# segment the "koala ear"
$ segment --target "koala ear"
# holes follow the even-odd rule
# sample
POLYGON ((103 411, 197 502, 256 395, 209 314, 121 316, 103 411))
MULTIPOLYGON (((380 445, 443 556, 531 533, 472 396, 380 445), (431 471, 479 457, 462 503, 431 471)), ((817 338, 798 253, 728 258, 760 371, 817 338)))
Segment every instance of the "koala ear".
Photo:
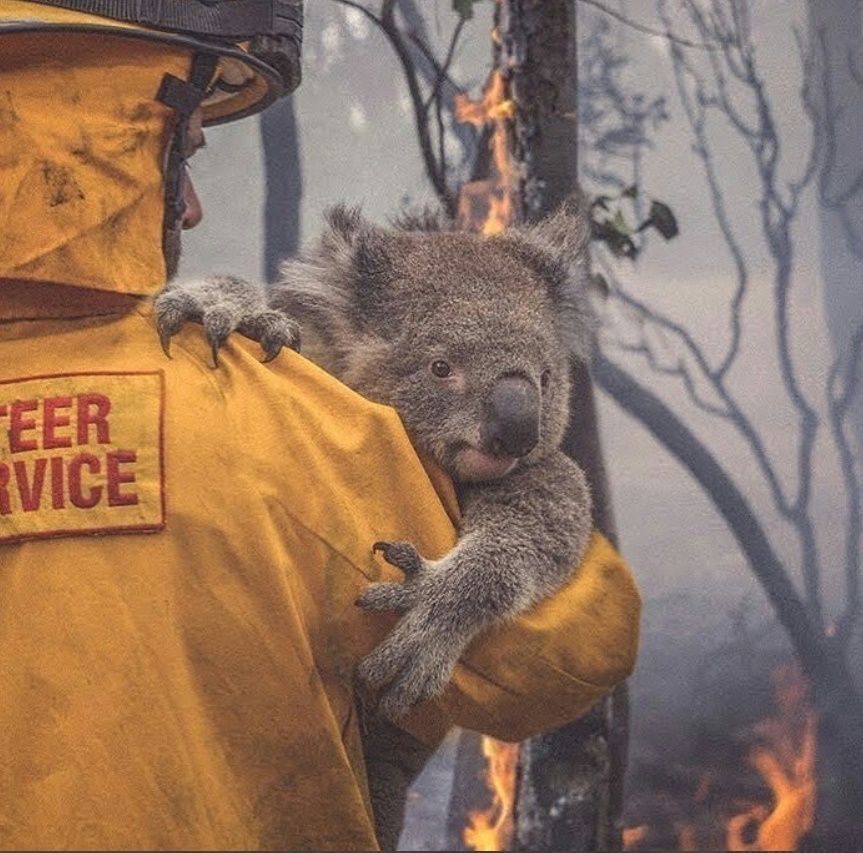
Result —
POLYGON ((350 321, 361 331, 374 320, 370 315, 382 291, 394 276, 387 232, 364 219, 359 208, 339 205, 325 211, 325 226, 317 246, 296 260, 284 263, 281 268, 281 279, 274 294, 274 301, 286 310, 306 317, 323 330, 341 328, 350 321))
POLYGON ((574 356, 584 361, 589 361, 595 348, 598 319, 592 300, 593 285, 590 273, 588 249, 590 234, 586 219, 579 211, 577 201, 573 200, 565 203, 554 213, 534 224, 518 226, 505 232, 501 239, 510 244, 522 261, 535 270, 546 283, 555 306, 555 317, 561 339, 574 356))
POLYGON ((345 278, 337 283, 355 290, 355 297, 361 297, 363 292, 392 277, 392 263, 387 248, 388 239, 386 232, 364 219, 358 207, 349 208, 343 205, 336 205, 325 212, 325 229, 321 239, 321 253, 333 270, 345 274, 345 278))

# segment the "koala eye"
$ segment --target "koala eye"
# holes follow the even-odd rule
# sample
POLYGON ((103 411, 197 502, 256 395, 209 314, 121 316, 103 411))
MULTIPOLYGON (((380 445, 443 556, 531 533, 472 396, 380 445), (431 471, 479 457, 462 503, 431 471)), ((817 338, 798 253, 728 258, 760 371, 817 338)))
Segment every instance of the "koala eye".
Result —
POLYGON ((443 360, 437 360, 431 363, 430 368, 431 373, 437 378, 446 378, 452 375, 452 369, 449 363, 443 360))
POLYGON ((547 390, 550 384, 551 380, 551 372, 548 368, 542 372, 540 379, 541 389, 543 390, 547 390))

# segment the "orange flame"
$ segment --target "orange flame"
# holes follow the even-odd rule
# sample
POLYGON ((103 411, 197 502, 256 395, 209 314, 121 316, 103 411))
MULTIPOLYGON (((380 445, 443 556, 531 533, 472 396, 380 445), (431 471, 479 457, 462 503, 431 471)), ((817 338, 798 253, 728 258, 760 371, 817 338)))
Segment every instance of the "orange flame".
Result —
POLYGON ((734 826, 729 821, 727 849, 733 851, 794 851, 801 840, 813 827, 816 789, 816 713, 807 703, 808 683, 797 665, 786 665, 778 668, 772 676, 779 713, 777 717, 763 721, 757 728, 765 743, 752 749, 748 759, 771 789, 774 803, 771 811, 755 805, 748 815, 750 820, 761 820, 754 844, 746 844, 737 828, 745 825, 745 820, 734 826))
POLYGON ((515 103, 507 97, 506 84, 500 71, 494 68, 487 80, 481 98, 475 101, 464 95, 457 95, 455 101, 455 115, 457 120, 478 126, 493 125, 491 143, 492 161, 489 178, 465 183, 461 188, 459 202, 459 217, 462 227, 478 230, 487 235, 499 233, 511 222, 513 214, 512 184, 508 140, 507 121, 515 115, 515 103))
MULTIPOLYGON (((794 851, 813 826, 816 789, 816 713, 808 701, 808 682, 796 664, 778 666, 771 677, 778 714, 757 724, 755 731, 759 741, 749 752, 747 760, 767 785, 772 795, 770 803, 749 802, 737 803, 735 813, 725 822, 725 851, 794 851)), ((679 850, 692 851, 717 848, 701 846, 696 822, 679 820, 673 824, 679 850)), ((646 823, 623 830, 624 850, 649 849, 651 827, 646 823)), ((692 799, 692 806, 708 801, 711 784, 710 774, 704 774, 692 799)))
POLYGON ((463 835, 464 840, 469 849, 480 851, 498 851, 508 849, 514 829, 513 811, 514 807, 516 773, 519 751, 518 744, 505 743, 489 737, 482 737, 482 751, 488 762, 486 773, 486 781, 493 795, 493 800, 489 809, 472 811, 469 815, 470 824, 465 828, 463 835))
POLYGON ((627 827, 622 830, 623 851, 633 850, 638 844, 646 839, 649 828, 647 824, 642 824, 632 827, 627 827))

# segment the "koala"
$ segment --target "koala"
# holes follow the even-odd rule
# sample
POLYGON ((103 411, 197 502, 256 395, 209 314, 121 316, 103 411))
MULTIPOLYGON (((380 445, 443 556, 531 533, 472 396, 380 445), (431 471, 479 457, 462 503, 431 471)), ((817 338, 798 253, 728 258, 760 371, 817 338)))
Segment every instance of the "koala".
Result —
POLYGON ((435 461, 454 481, 463 515, 453 550, 436 560, 425 557, 409 542, 368 543, 405 574, 405 581, 373 583, 362 592, 356 604, 370 610, 396 610, 402 615, 389 637, 359 663, 357 678, 362 695, 375 698, 378 712, 393 721, 414 705, 442 693, 462 652, 478 633, 523 611, 564 584, 580 562, 592 530, 590 490, 582 470, 560 448, 569 413, 572 359, 589 359, 595 330, 585 258, 587 231, 580 217, 565 209, 535 225, 516 227, 492 238, 444 228, 424 216, 421 229, 372 225, 358 209, 338 206, 329 210, 318 245, 282 267, 281 280, 271 288, 229 277, 173 285, 156 299, 157 322, 164 347, 187 320, 202 321, 216 352, 233 329, 260 340, 269 359, 284 345, 298 348, 300 329, 320 365, 366 398, 395 407, 417 449, 435 461))

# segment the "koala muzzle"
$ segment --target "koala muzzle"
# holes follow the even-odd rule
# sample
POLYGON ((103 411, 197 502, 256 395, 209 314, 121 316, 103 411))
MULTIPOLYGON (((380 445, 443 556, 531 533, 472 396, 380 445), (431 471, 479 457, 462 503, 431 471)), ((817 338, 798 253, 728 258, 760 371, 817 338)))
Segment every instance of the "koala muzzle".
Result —
POLYGON ((497 380, 488 398, 487 415, 482 436, 484 447, 494 456, 520 458, 530 452, 538 444, 540 429, 540 396, 538 388, 528 379, 522 376, 510 375, 497 380))

